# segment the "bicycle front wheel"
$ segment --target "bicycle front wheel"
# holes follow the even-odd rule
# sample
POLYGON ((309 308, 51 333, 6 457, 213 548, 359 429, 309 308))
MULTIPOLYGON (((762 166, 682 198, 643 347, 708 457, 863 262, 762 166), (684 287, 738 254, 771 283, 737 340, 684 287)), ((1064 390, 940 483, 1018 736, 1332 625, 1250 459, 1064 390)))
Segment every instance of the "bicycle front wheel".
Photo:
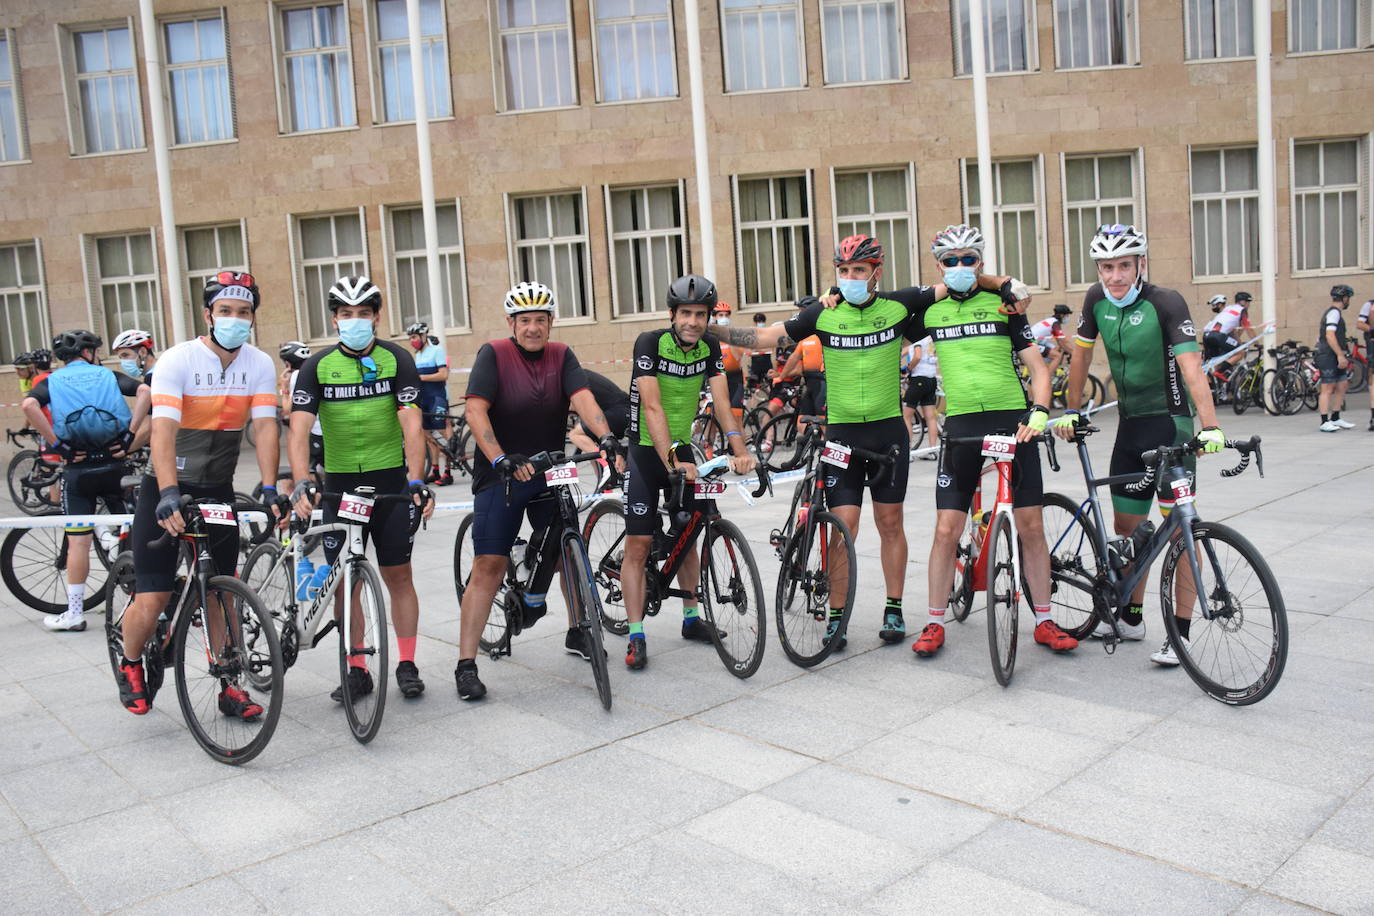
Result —
POLYGON ((124 655, 122 629, 123 616, 135 596, 135 576, 131 552, 124 552, 115 559, 110 569, 107 587, 107 611, 105 617, 105 631, 108 653, 112 671, 117 681, 119 677, 119 666, 124 655))
POLYGON ((596 502, 589 511, 583 527, 583 536, 592 565, 592 577, 602 601, 602 624, 607 631, 618 636, 626 636, 629 626, 621 581, 621 569, 624 552, 625 524, 623 503, 619 499, 608 498, 596 502))
MULTIPOLYGON (((70 539, 63 529, 54 527, 39 528, 18 528, 11 530, 0 544, 0 577, 15 597, 28 607, 47 614, 61 614, 67 610, 66 572, 69 558, 70 539)), ((92 549, 83 604, 84 611, 92 611, 104 601, 107 569, 97 560, 92 549)))
POLYGON ((797 420, 799 415, 794 412, 785 412, 774 417, 763 426, 758 436, 759 452, 769 472, 778 473, 794 469, 799 466, 806 457, 802 446, 806 439, 797 420))
POLYGON ((975 593, 974 584, 974 532, 977 524, 970 517, 965 520, 964 530, 957 545, 954 566, 954 578, 948 602, 948 611, 954 620, 963 623, 969 615, 975 593))
POLYGON ((1285 665, 1288 648, 1288 631, 1285 605, 1275 577, 1257 549, 1238 532, 1222 524, 1198 521, 1193 524, 1193 542, 1203 581, 1199 588, 1194 582, 1183 539, 1177 539, 1168 550, 1161 571, 1161 602, 1167 633, 1183 668, 1207 695, 1228 705, 1250 705, 1266 697, 1278 683, 1285 665), (1175 614, 1181 609, 1192 615, 1187 638, 1182 637, 1175 614), (1197 605, 1199 595, 1205 603, 1199 614, 1197 605))
MULTIPOLYGON (((483 630, 479 638, 479 649, 493 658, 508 653, 511 632, 508 619, 506 601, 508 589, 503 580, 494 598, 483 630)), ((454 542, 454 586, 461 612, 461 608, 467 584, 473 568, 474 550, 472 529, 475 517, 471 512, 461 520, 454 542)))
POLYGON ((729 672, 742 679, 752 676, 760 666, 764 653, 766 634, 766 614, 761 581, 755 560, 745 537, 733 523, 722 519, 711 523, 702 547, 700 590, 703 610, 719 656, 729 672))
POLYGON ((1020 581, 1013 555, 1013 535, 1009 513, 1002 512, 993 520, 984 549, 988 551, 987 580, 987 610, 989 647, 994 675, 1002 686, 1009 686, 1013 675, 1017 648, 1017 612, 1021 597, 1019 589, 1020 581))
POLYGON ((1095 582, 1100 565, 1094 524, 1089 516, 1087 505, 1077 503, 1061 493, 1045 493, 1042 509, 1043 528, 1050 555, 1051 579, 1051 617, 1062 630, 1079 640, 1087 639, 1099 621, 1095 582))
POLYGON ((1351 358, 1349 365, 1350 378, 1347 389, 1348 393, 1359 393, 1365 391, 1368 386, 1369 378, 1369 368, 1364 362, 1351 358))
POLYGON ((601 605, 593 582, 592 568, 582 538, 574 531, 564 531, 562 543, 562 574, 565 578, 566 590, 573 604, 575 625, 582 631, 591 657, 590 661, 596 688, 601 703, 608 712, 611 708, 612 698, 608 662, 602 639, 601 605))
POLYGON ((389 682, 387 614, 380 578, 370 562, 364 559, 352 560, 354 588, 360 593, 351 613, 346 611, 339 639, 339 668, 342 690, 342 701, 350 729, 357 742, 366 744, 376 736, 382 722, 389 682), (370 678, 351 677, 350 667, 372 672, 370 678))
MULTIPOLYGON (((288 605, 293 603, 295 583, 293 570, 289 561, 282 558, 284 547, 273 539, 253 547, 241 570, 240 577, 258 596, 269 616, 278 635, 285 670, 289 670, 297 660, 298 648, 295 631, 290 622, 288 605)), ((257 673, 250 671, 248 677, 253 687, 260 690, 271 690, 270 680, 259 677, 257 673)), ((260 636, 255 630, 245 625, 247 646, 255 652, 260 636)))
POLYGON ((779 637, 787 657, 800 667, 812 667, 826 658, 837 646, 838 640, 828 639, 830 609, 839 597, 844 601, 834 632, 844 635, 855 598, 858 579, 853 573, 857 566, 853 535, 842 520, 828 511, 818 511, 792 537, 783 550, 776 593, 775 611, 779 637), (847 582, 842 594, 832 594, 832 576, 847 582))
POLYGON ((279 644, 269 616, 256 596, 242 581, 228 575, 209 578, 206 606, 182 607, 173 635, 173 655, 179 704, 189 729, 204 751, 219 762, 237 765, 253 759, 266 747, 276 728, 284 700, 283 680, 284 676, 279 644), (247 693, 250 670, 255 679, 270 681, 270 689, 260 701, 247 693), (249 719, 231 713, 243 697, 261 707, 261 713, 249 719), (261 636, 250 653, 244 630, 255 627, 261 636))

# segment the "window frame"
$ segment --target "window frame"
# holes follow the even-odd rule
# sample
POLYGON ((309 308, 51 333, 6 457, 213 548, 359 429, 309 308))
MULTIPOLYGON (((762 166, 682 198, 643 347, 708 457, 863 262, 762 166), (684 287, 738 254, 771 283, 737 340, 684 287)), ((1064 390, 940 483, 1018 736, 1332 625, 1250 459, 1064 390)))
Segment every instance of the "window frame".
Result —
POLYGON ((179 12, 157 17, 156 22, 159 37, 164 91, 164 101, 169 133, 169 148, 175 149, 233 143, 238 141, 236 104, 229 28, 227 20, 227 10, 222 6, 193 11, 179 12), (179 143, 175 142, 175 104, 172 96, 170 75, 173 71, 196 69, 205 65, 203 61, 192 64, 173 65, 169 63, 170 55, 167 40, 166 26, 173 23, 198 21, 210 18, 209 13, 216 13, 221 23, 225 48, 224 63, 225 68, 230 135, 226 138, 179 143))
MULTIPOLYGON (((39 314, 41 327, 38 331, 38 346, 49 346, 52 336, 52 317, 46 293, 46 276, 41 239, 37 237, 29 239, 20 239, 0 242, 0 249, 17 248, 30 244, 34 245, 38 276, 37 285, 10 287, 0 287, 0 299, 5 295, 23 295, 29 292, 35 292, 39 298, 39 314)), ((4 371, 13 372, 14 368, 11 362, 3 365, 4 371)), ((8 315, 13 315, 14 309, 5 309, 8 315)))
MULTIPOLYGON (((668 0, 669 5, 666 20, 668 24, 668 42, 672 57, 671 66, 673 77, 673 95, 654 96, 626 99, 604 100, 601 73, 601 51, 599 33, 599 20, 596 9, 599 0, 590 0, 590 24, 593 55, 592 63, 595 98, 596 105, 611 105, 634 104, 669 101, 682 98, 680 74, 679 75, 676 40, 675 6, 673 0, 668 0)), ((655 16, 647 19, 632 16, 615 18, 619 22, 657 21, 659 17, 655 16)))
MULTIPOLYGON (((361 129, 357 113, 356 72, 355 55, 353 50, 350 0, 268 0, 269 12, 269 28, 272 41, 273 68, 275 81, 279 136, 309 135, 361 129), (346 33, 343 45, 349 64, 349 77, 347 83, 351 98, 353 124, 295 130, 292 125, 291 92, 281 17, 285 11, 333 5, 342 5, 346 33)), ((321 53, 319 48, 307 51, 289 52, 296 56, 321 53)))
POLYGON ((54 25, 62 72, 62 87, 68 127, 69 153, 72 158, 134 154, 148 151, 148 136, 143 123, 144 112, 139 72, 140 37, 131 16, 72 23, 58 23, 54 25), (131 76, 134 96, 138 111, 136 121, 140 136, 138 146, 104 151, 89 151, 79 90, 80 78, 76 70, 75 36, 80 33, 95 31, 106 31, 125 27, 129 32, 133 66, 126 71, 103 71, 109 74, 128 72, 131 76))
MULTIPOLYGON (((380 218, 383 229, 383 249, 386 267, 386 292, 390 315, 387 324, 393 336, 401 334, 405 326, 402 316, 396 262, 397 257, 410 257, 427 254, 423 249, 407 249, 403 252, 397 249, 394 234, 393 216, 396 212, 423 209, 420 200, 402 203, 379 205, 380 218)), ((447 325, 443 330, 444 336, 472 333, 471 301, 469 292, 466 249, 461 200, 456 197, 436 200, 436 207, 454 204, 458 238, 458 246, 440 246, 437 250, 441 260, 447 255, 457 255, 459 259, 459 283, 461 287, 463 323, 447 325)), ((429 324, 428 315, 420 315, 419 320, 429 324)), ((441 263, 441 280, 443 272, 441 263)))
MULTIPOLYGON (((1198 0, 1184 0, 1184 64, 1191 64, 1254 60, 1253 49, 1250 55, 1199 57, 1189 56, 1190 37, 1192 33, 1193 9, 1198 0)), ((1236 30, 1238 35, 1244 32, 1238 26, 1236 30)), ((1252 0, 1252 19, 1254 5, 1252 0)), ((1214 13, 1214 19, 1218 17, 1214 13)))
POLYGON ((1304 51, 1294 50, 1295 42, 1294 8, 1298 4, 1293 0, 1289 0, 1285 9, 1286 32, 1285 54, 1289 57, 1302 57, 1324 55, 1356 53, 1374 48, 1374 13, 1371 9, 1370 0, 1356 0, 1355 46, 1323 50, 1323 49, 1304 51))
POLYGON ((580 107, 580 84, 578 78, 577 40, 572 13, 572 0, 564 0, 565 16, 563 28, 567 31, 569 47, 569 62, 568 75, 571 85, 572 102, 568 104, 526 108, 512 108, 506 94, 505 77, 508 65, 504 50, 503 36, 509 32, 554 31, 554 27, 546 26, 524 27, 502 30, 496 5, 499 0, 487 0, 493 59, 492 75, 497 114, 518 114, 536 112, 566 110, 580 107))
MULTIPOLYGON (((197 277, 208 278, 221 269, 234 270, 251 273, 251 257, 249 249, 246 217, 177 226, 179 253, 183 274, 180 279, 183 289, 190 297, 185 304, 189 310, 188 331, 198 326, 196 319, 203 307, 202 298, 196 294, 190 282, 197 277), (223 261, 210 269, 201 268, 193 269, 189 266, 189 258, 186 233, 190 231, 216 229, 238 225, 243 248, 243 262, 239 263, 223 261)), ((218 252, 220 242, 216 236, 216 246, 218 252)))
POLYGON ((16 140, 18 145, 18 157, 14 159, 0 159, 0 167, 31 163, 30 152, 23 95, 23 84, 16 38, 17 30, 13 28, 0 28, 0 37, 4 38, 10 66, 11 80, 1 85, 9 87, 12 91, 14 104, 16 140))
MULTIPOLYGON (((743 174, 731 174, 731 200, 733 212, 738 309, 773 309, 792 306, 793 301, 751 302, 746 300, 743 235, 745 229, 740 214, 739 182, 743 180, 767 180, 804 177, 804 189, 808 206, 808 215, 805 220, 770 220, 766 224, 775 230, 780 227, 793 227, 804 224, 808 227, 811 266, 809 276, 805 278, 811 289, 818 289, 818 270, 814 180, 812 169, 808 168, 799 171, 785 171, 743 174)), ((773 270, 775 283, 781 277, 775 245, 773 270)), ((756 228, 757 224, 751 223, 750 228, 756 228)), ((770 185, 770 202, 772 193, 770 185)))
MULTIPOLYGON (((908 212, 890 211, 866 214, 870 220, 891 219, 899 215, 905 216, 909 222, 908 240, 910 249, 909 254, 912 271, 911 284, 921 286, 922 260, 920 255, 917 199, 915 177, 916 168, 913 162, 865 166, 832 166, 829 170, 829 185, 831 208, 831 223, 832 237, 836 243, 842 238, 837 224, 843 219, 851 219, 855 217, 841 217, 838 212, 838 201, 836 189, 836 176, 847 174, 871 174, 875 172, 903 170, 905 174, 907 201, 910 208, 908 212)), ((880 240, 890 252, 890 241, 880 240)), ((887 286, 894 288, 895 281, 887 286)))
MULTIPOLYGON (((691 272, 690 217, 688 210, 685 178, 670 181, 608 185, 603 186, 604 206, 612 304, 612 321, 627 321, 660 319, 668 313, 666 301, 657 307, 642 312, 624 311, 618 290, 616 245, 618 241, 627 240, 676 237, 680 240, 684 272, 691 272), (647 190, 671 187, 677 189, 679 211, 682 215, 682 225, 674 230, 656 230, 616 231, 613 222, 612 193, 623 191, 647 190)), ((666 289, 674 277, 654 278, 663 280, 655 288, 666 289)))
POLYGON ((722 95, 734 95, 794 91, 809 89, 809 65, 806 54, 806 28, 803 0, 762 0, 773 6, 791 5, 795 9, 797 18, 797 53, 800 81, 797 85, 751 89, 730 89, 730 59, 726 42, 726 33, 724 0, 717 0, 716 5, 718 15, 722 68, 722 95))
POLYGON ((815 0, 819 18, 821 59, 822 67, 822 86, 862 86, 904 82, 909 79, 909 63, 908 59, 905 0, 815 0), (826 21, 825 13, 828 5, 849 6, 859 6, 869 3, 886 3, 893 3, 896 8, 898 70, 897 75, 878 79, 847 81, 833 81, 828 73, 826 21))
POLYGON ((151 298, 156 325, 151 332, 156 340, 168 340, 168 316, 161 286, 161 269, 157 227, 111 232, 86 233, 81 236, 83 252, 83 272, 87 290, 88 315, 92 329, 106 341, 112 340, 114 335, 105 320, 103 290, 106 282, 100 273, 98 255, 98 241, 107 238, 128 238, 146 232, 149 238, 152 263, 152 274, 130 275, 124 279, 130 282, 138 282, 132 278, 141 277, 151 278, 152 292, 151 298))
MULTIPOLYGON (((377 17, 377 0, 363 0, 365 9, 364 22, 365 39, 368 48, 369 86, 372 126, 414 125, 415 118, 388 121, 385 117, 383 70, 381 62, 381 50, 385 48, 408 46, 408 38, 403 40, 389 39, 384 42, 380 37, 380 27, 377 17)), ((427 119, 430 123, 454 119, 452 64, 448 29, 447 4, 444 0, 438 0, 441 23, 440 36, 421 36, 421 44, 442 42, 444 49, 445 83, 448 95, 449 114, 435 115, 427 119)), ((427 94, 427 104, 433 104, 433 99, 427 94)))
MULTIPOLYGON (((1040 275, 1040 285, 1026 284, 1034 292, 1045 294, 1051 291, 1048 252, 1047 203, 1045 180, 1044 154, 1037 153, 1029 156, 993 157, 992 162, 994 169, 994 196, 1001 198, 1001 165, 1022 162, 1032 162, 1034 173, 1032 182, 1037 199, 1034 205, 1037 243, 1037 269, 1040 275)), ((962 208, 964 225, 972 225, 971 190, 968 181, 968 166, 978 164, 976 158, 965 157, 960 159, 960 180, 962 192, 962 208)), ((998 250, 995 268, 1006 275, 1014 276, 1003 261, 1003 252, 998 250)), ((997 240, 1000 245, 1004 236, 998 227, 997 240)), ((1000 210, 1008 205, 994 205, 994 215, 1000 210)), ((1024 204, 1009 205, 1017 210, 1024 209, 1024 204)), ((980 201, 979 211, 982 216, 982 206, 980 201)), ((1024 282, 1025 277, 1016 277, 1024 282)))
MULTIPOLYGON (((313 337, 309 336, 308 303, 306 294, 305 271, 308 266, 317 266, 327 259, 312 259, 311 264, 307 265, 303 256, 303 242, 300 225, 302 219, 331 218, 356 214, 360 222, 360 235, 363 250, 359 257, 363 268, 362 274, 371 278, 370 249, 365 207, 361 205, 355 208, 344 208, 313 212, 287 214, 289 248, 297 324, 299 339, 308 343, 320 343, 332 341, 332 337, 313 337)), ((337 255, 330 260, 336 263, 341 260, 337 255)))
MULTIPOLYGON (((1222 159, 1224 168, 1224 151, 1230 149, 1254 149, 1258 157, 1258 147, 1252 143, 1214 144, 1189 145, 1187 149, 1189 166, 1189 172, 1190 264, 1193 282, 1199 284, 1259 279, 1261 275, 1258 257, 1256 261, 1256 270, 1252 272, 1212 274, 1199 274, 1196 259, 1197 228, 1194 217, 1194 205, 1200 198, 1204 200, 1238 200, 1252 196, 1258 209, 1259 193, 1258 171, 1256 175, 1256 189, 1244 193, 1232 191, 1205 192, 1200 195, 1193 190, 1193 180, 1192 157, 1195 152, 1216 152, 1223 155, 1222 159)), ((1225 183, 1223 171, 1223 189, 1225 183)))
MULTIPOLYGON (((1027 14, 1025 31, 1027 68, 1022 70, 987 70, 987 77, 1022 76, 1040 71, 1038 32, 1038 4, 1032 0, 1021 0, 1023 9, 1027 14)), ((955 79, 972 79, 971 62, 967 64, 969 72, 960 72, 965 63, 962 59, 962 43, 960 39, 959 0, 950 0, 952 53, 955 79)), ((991 40, 985 15, 985 41, 991 40)))
MULTIPOLYGON (((585 280, 586 313, 567 316, 560 314, 555 316, 561 324, 596 324, 596 296, 594 279, 591 268, 591 238, 586 186, 571 188, 567 187, 536 191, 503 192, 507 243, 508 282, 513 287, 517 281, 517 255, 520 249, 537 245, 582 244, 582 263, 585 280), (548 200, 561 195, 577 195, 581 209, 584 231, 581 236, 551 236, 526 244, 516 238, 515 200, 541 197, 548 200)), ((556 291, 556 276, 553 284, 543 277, 538 280, 556 291)))
POLYGON ((1288 139, 1290 276, 1296 278, 1347 275, 1354 271, 1367 270, 1374 266, 1374 259, 1370 252, 1370 224, 1367 217, 1371 209, 1370 168, 1370 134, 1355 134, 1326 137, 1292 137, 1288 139), (1331 267, 1299 268, 1298 196, 1319 195, 1328 192, 1332 186, 1324 185, 1299 189, 1296 184, 1296 152, 1299 145, 1336 143, 1353 141, 1356 145, 1356 160, 1357 170, 1354 188, 1356 195, 1356 264, 1331 267))
MULTIPOLYGON (((1075 283, 1070 275, 1071 263, 1067 249, 1069 234, 1069 213, 1072 205, 1067 196, 1067 164, 1070 159, 1094 159, 1126 155, 1131 156, 1133 197, 1130 202, 1134 209, 1135 218, 1131 223, 1148 235, 1147 218, 1145 210, 1145 188, 1144 147, 1124 149, 1066 153, 1059 153, 1062 228, 1065 247, 1064 268, 1065 292, 1084 292, 1097 282, 1094 278, 1085 283, 1075 283)), ((1075 209, 1087 209, 1088 201, 1082 201, 1075 209)), ((1099 197, 1094 203, 1099 209, 1105 200, 1099 197)), ((1106 199, 1117 203, 1125 202, 1124 198, 1106 199)))
MULTIPOLYGON (((1140 0, 1124 0, 1127 7, 1127 17, 1125 22, 1130 24, 1129 40, 1124 42, 1127 47, 1128 60, 1118 64, 1092 64, 1084 66, 1065 66, 1062 61, 1058 18, 1058 5, 1068 0, 1052 0, 1051 7, 1055 67, 1055 71, 1075 72, 1132 68, 1139 68, 1143 66, 1140 48, 1140 0)), ((1093 2, 1093 0, 1083 0, 1083 2, 1093 2)), ((1091 29, 1089 35, 1091 39, 1091 29)))

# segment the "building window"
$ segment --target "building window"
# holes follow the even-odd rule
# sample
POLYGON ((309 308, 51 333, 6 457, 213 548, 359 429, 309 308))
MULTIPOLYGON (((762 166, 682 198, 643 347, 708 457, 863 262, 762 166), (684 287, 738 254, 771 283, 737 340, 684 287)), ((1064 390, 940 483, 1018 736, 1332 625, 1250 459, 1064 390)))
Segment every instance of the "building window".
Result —
POLYGON ((19 70, 14 50, 13 31, 8 29, 0 29, 0 162, 12 162, 24 160, 26 154, 23 133, 22 101, 18 78, 19 70))
POLYGON ((115 27, 69 29, 72 70, 74 74, 77 104, 72 121, 73 153, 80 154, 139 149, 144 146, 140 97, 135 69, 132 33, 127 24, 115 27))
POLYGON ((150 230, 128 234, 98 237, 93 240, 95 273, 101 304, 100 316, 107 341, 127 329, 137 328, 149 331, 156 340, 166 341, 153 234, 150 230))
POLYGON ((1191 200, 1195 276, 1220 276, 1253 274, 1259 271, 1258 222, 1257 148, 1252 146, 1191 151, 1191 200))
POLYGON ((283 129, 293 132, 338 128, 357 124, 351 69, 347 8, 343 3, 279 8, 280 49, 287 110, 283 114, 283 129))
POLYGON ((1097 281, 1096 268, 1088 253, 1089 244, 1099 226, 1106 224, 1142 225, 1135 153, 1115 153, 1097 155, 1064 157, 1063 170, 1067 280, 1070 287, 1088 286, 1097 281))
POLYGON ((335 214, 301 217, 296 220, 300 256, 298 280, 301 284, 304 332, 309 339, 332 338, 336 333, 331 323, 332 314, 327 305, 327 292, 339 277, 367 274, 363 215, 359 210, 335 214))
POLYGON ((596 0, 593 5, 595 45, 597 61, 598 99, 603 102, 675 97, 677 93, 674 41, 670 0, 596 0))
POLYGON ((662 296, 672 280, 686 273, 686 252, 682 186, 677 184, 662 186, 630 188, 607 188, 606 193, 611 245, 614 308, 617 316, 661 312, 666 306, 662 296))
MULTIPOLYGON (((1357 0, 1293 0, 1289 5, 1289 53, 1303 53, 1355 49, 1359 47, 1359 22, 1361 12, 1357 0)), ((1366 1, 1364 15, 1368 17, 1368 5, 1366 1)))
POLYGON ((725 88, 727 92, 795 88, 805 85, 805 69, 802 37, 800 0, 721 0, 725 61, 725 88))
MULTIPOLYGON (((422 207, 398 207, 389 209, 389 221, 394 301, 400 324, 398 330, 416 322, 431 323, 432 310, 428 277, 426 242, 422 207)), ((437 242, 447 328, 468 327, 463 250, 460 215, 457 201, 436 203, 437 242)))
POLYGON ((905 287, 915 283, 917 276, 912 257, 914 194, 910 168, 896 168, 838 172, 834 173, 835 236, 837 240, 856 234, 868 235, 880 240, 885 250, 884 279, 885 288, 905 287))
POLYGON ((511 197, 509 209, 513 250, 514 282, 540 282, 554 290, 560 318, 591 317, 590 271, 584 197, 582 191, 546 195, 511 197))
MULTIPOLYGON (((380 122, 413 121, 415 117, 406 0, 376 0, 374 8, 375 17, 377 90, 380 101, 380 122)), ((420 25, 427 108, 430 118, 447 117, 452 114, 444 9, 441 0, 420 0, 420 25)))
POLYGON ((804 175, 735 179, 741 306, 751 306, 792 302, 814 288, 815 274, 810 176, 804 175))
POLYGON ((1362 190, 1360 177, 1361 143, 1356 138, 1293 143, 1293 219, 1294 271, 1302 271, 1360 267, 1360 221, 1362 190))
POLYGON ((186 301, 189 314, 188 329, 197 335, 206 333, 203 303, 203 291, 207 281, 221 269, 245 272, 249 271, 243 226, 239 221, 225 224, 181 229, 181 239, 184 253, 186 301))
POLYGON ((569 0, 495 0, 497 8, 498 39, 502 74, 503 110, 524 110, 571 106, 577 104, 576 79, 572 51, 572 33, 569 0))
MULTIPOLYGON (((994 221, 997 249, 995 266, 1000 273, 1019 278, 1030 287, 1046 288, 1046 279, 1042 270, 1043 234, 1043 202, 1038 159, 993 161, 994 221)), ((981 228, 983 223, 977 162, 966 162, 966 198, 969 202, 966 212, 968 224, 981 228)))
POLYGON ((824 76, 826 84, 834 84, 903 79, 906 75, 903 5, 897 0, 822 0, 822 38, 824 50, 824 76))
POLYGON ((230 139, 234 134, 224 21, 220 15, 165 22, 163 28, 168 93, 174 130, 174 144, 185 144, 230 139))
POLYGON ((1185 6, 1187 18, 1186 33, 1186 55, 1188 60, 1246 57, 1253 57, 1253 0, 1186 0, 1185 6))
POLYGON ((37 241, 22 242, 0 245, 0 363, 10 364, 18 353, 50 346, 51 334, 42 282, 37 241))
MULTIPOLYGON (((1021 72, 1037 69, 1036 43, 1032 39, 1036 33, 1035 22, 1035 9, 1032 0, 986 0, 983 5, 986 69, 988 73, 1021 72)), ((954 0, 954 13, 957 20, 956 71, 959 76, 972 74, 971 51, 971 30, 968 0, 954 0)))
POLYGON ((1138 63, 1137 42, 1137 13, 1136 0, 1054 0, 1057 69, 1068 69, 1132 65, 1138 63))

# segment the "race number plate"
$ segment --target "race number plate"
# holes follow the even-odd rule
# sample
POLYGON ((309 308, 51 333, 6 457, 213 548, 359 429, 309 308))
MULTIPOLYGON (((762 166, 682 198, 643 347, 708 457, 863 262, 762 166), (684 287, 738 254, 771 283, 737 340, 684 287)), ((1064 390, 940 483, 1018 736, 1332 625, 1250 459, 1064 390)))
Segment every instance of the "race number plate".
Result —
POLYGON ((571 462, 553 467, 545 471, 545 481, 550 486, 569 486, 575 484, 578 479, 577 469, 574 463, 571 462))
POLYGON ((346 494, 341 498, 337 517, 344 519, 359 522, 368 522, 372 513, 375 499, 354 494, 346 494))
POLYGON ((841 468, 846 468, 850 465, 852 456, 852 448, 839 442, 828 441, 824 444, 821 456, 822 461, 841 468))
POLYGON ((232 507, 224 504, 202 504, 198 507, 203 520, 208 524, 212 524, 232 526, 238 526, 232 507))
POLYGON ((983 441, 981 453, 983 456, 990 457, 997 461, 1008 461, 1013 460, 1017 442, 1012 436, 986 436, 983 441))
POLYGON ((1187 478, 1181 478, 1172 481, 1170 485, 1174 496, 1174 501, 1176 505, 1182 505, 1190 503, 1194 501, 1195 497, 1191 483, 1187 478))
POLYGON ((694 495, 699 498, 705 497, 712 498, 719 496, 725 493, 727 489, 727 484, 723 481, 716 481, 696 480, 694 483, 694 495))

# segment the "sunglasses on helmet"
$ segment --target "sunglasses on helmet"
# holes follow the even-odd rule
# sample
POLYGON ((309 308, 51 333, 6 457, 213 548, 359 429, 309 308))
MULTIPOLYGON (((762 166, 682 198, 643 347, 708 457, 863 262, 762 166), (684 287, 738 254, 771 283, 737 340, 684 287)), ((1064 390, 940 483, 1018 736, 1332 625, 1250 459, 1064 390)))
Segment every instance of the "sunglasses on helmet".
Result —
POLYGON ((235 285, 249 287, 256 285, 254 276, 245 272, 221 271, 214 275, 213 281, 222 286, 235 285))

